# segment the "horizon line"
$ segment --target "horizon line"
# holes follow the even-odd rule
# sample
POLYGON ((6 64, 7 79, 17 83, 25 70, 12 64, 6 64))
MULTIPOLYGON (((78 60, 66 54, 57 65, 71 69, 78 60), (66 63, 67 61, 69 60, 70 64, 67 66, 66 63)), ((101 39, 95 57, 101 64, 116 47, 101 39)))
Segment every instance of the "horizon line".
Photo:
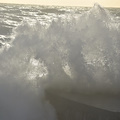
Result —
MULTIPOLYGON (((13 2, 8 3, 4 2, 6 3, 0 2, 0 4, 8 4, 21 5, 27 5, 40 6, 56 6, 60 7, 58 6, 69 7, 93 7, 95 5, 93 4, 92 6, 88 5, 90 6, 85 5, 87 6, 83 5, 62 5, 52 4, 54 5, 50 4, 45 4, 47 5, 43 4, 39 4, 35 3, 37 4, 30 3, 32 4, 28 3, 11 3, 13 2)), ((102 6, 104 8, 120 8, 120 6, 102 6)), ((101 6, 101 4, 99 5, 101 6)))

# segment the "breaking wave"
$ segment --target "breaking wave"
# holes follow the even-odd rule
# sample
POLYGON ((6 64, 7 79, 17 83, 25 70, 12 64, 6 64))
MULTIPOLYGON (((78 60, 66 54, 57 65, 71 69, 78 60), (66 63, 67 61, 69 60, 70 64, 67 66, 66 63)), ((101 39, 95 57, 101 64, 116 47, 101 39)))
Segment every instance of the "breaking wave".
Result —
POLYGON ((7 49, 6 50, 6 46, 0 56, 0 92, 1 98, 0 102, 1 112, 0 111, 1 120, 5 119, 14 120, 31 120, 35 119, 46 120, 53 120, 57 119, 54 108, 49 104, 48 100, 46 100, 44 90, 48 89, 52 89, 60 91, 68 92, 75 91, 79 93, 85 93, 90 94, 99 92, 103 93, 116 94, 120 94, 120 79, 119 81, 120 75, 120 21, 114 17, 106 10, 97 4, 95 4, 93 8, 77 17, 73 16, 75 15, 68 16, 64 19, 59 18, 48 25, 50 26, 44 26, 37 22, 36 24, 32 25, 24 21, 12 32, 14 37, 10 45, 12 46, 7 49))

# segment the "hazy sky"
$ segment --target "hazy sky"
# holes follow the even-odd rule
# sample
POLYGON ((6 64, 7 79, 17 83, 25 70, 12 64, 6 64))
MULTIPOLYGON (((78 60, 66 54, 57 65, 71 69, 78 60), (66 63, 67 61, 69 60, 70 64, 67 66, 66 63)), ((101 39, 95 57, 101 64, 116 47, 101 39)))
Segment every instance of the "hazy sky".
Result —
POLYGON ((67 6, 65 5, 70 6, 93 6, 94 2, 95 4, 96 2, 105 7, 120 7, 120 0, 0 0, 0 3, 12 3, 27 4, 33 4, 48 5, 62 5, 67 6))

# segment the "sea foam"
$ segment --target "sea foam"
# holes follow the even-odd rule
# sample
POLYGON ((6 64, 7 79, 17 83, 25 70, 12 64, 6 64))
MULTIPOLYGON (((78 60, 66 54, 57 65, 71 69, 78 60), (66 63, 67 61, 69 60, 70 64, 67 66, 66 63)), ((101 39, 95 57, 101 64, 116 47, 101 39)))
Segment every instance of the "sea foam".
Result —
POLYGON ((96 3, 93 8, 77 17, 73 15, 67 17, 63 19, 59 18, 59 16, 57 20, 51 22, 49 26, 46 27, 39 23, 39 20, 36 24, 32 25, 25 21, 21 23, 18 27, 14 29, 12 34, 14 37, 11 43, 9 49, 4 49, 0 56, 0 92, 1 98, 0 102, 1 110, 0 114, 1 120, 7 119, 12 120, 53 120, 57 119, 54 108, 49 104, 48 100, 46 100, 44 90, 51 88, 55 90, 67 92, 75 91, 79 93, 88 93, 88 94, 100 92, 103 93, 115 94, 119 94, 120 90, 119 86, 120 82, 119 78, 120 76, 120 25, 119 21, 108 12, 108 11, 96 3))

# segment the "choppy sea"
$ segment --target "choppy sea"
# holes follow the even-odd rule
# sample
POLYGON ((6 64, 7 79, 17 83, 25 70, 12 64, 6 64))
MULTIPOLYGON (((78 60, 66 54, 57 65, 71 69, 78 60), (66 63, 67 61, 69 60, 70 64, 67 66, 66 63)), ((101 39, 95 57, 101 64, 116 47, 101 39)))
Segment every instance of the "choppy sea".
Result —
MULTIPOLYGON (((74 92, 82 94, 102 94, 110 96, 119 96, 115 103, 117 105, 111 108, 114 111, 120 111, 120 95, 120 27, 120 8, 106 8, 102 7, 98 4, 95 4, 92 8, 84 7, 75 7, 53 6, 43 6, 8 4, 0 4, 0 120, 56 120, 57 118, 54 108, 45 97, 45 89, 53 89, 60 92, 66 93, 70 93, 74 92)), ((114 103, 110 102, 112 107, 114 103)))

